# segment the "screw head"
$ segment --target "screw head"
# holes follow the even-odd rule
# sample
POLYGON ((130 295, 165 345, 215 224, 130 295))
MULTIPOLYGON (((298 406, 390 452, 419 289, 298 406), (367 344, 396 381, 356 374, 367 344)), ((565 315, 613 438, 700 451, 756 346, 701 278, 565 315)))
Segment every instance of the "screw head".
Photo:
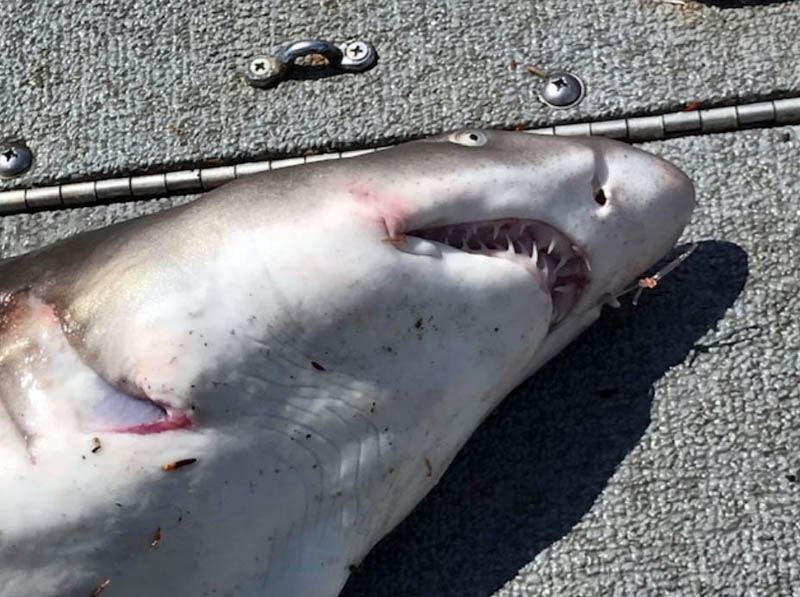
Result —
POLYGON ((369 51, 365 42, 358 40, 347 43, 345 50, 345 56, 354 61, 359 61, 364 59, 367 55, 369 51))
POLYGON ((249 84, 256 87, 265 87, 275 83, 282 78, 286 69, 286 65, 272 56, 266 55, 261 55, 251 59, 247 66, 244 73, 244 77, 249 84))
POLYGON ((361 71, 366 70, 375 64, 377 57, 374 47, 368 42, 361 40, 354 40, 342 44, 339 48, 343 55, 340 67, 345 70, 354 71, 361 71))
POLYGON ((568 72, 553 72, 547 76, 539 93, 539 97, 543 102, 551 107, 561 109, 568 108, 578 104, 583 99, 585 92, 585 87, 583 81, 577 76, 568 72))
POLYGON ((22 142, 10 142, 12 143, 0 144, 0 178, 10 178, 18 176, 30 168, 33 160, 33 155, 30 149, 22 142))

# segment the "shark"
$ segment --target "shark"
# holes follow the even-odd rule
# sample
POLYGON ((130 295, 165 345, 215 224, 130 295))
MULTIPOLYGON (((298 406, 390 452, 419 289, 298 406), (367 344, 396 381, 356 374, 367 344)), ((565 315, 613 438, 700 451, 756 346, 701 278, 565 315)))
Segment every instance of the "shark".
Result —
POLYGON ((696 207, 692 181, 673 164, 627 144, 600 138, 562 138, 518 132, 474 129, 442 134, 358 157, 274 170, 236 180, 182 206, 77 235, 0 264, 0 595, 204 595, 336 597, 359 561, 434 487, 468 437, 504 397, 583 332, 619 294, 674 246, 696 207))

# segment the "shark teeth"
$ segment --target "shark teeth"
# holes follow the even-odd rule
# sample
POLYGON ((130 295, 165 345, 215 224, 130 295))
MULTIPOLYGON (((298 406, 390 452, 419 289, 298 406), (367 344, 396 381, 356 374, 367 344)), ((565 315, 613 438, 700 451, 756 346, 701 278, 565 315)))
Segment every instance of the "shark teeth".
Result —
POLYGON ((504 252, 504 256, 509 257, 516 255, 513 243, 511 239, 507 233, 505 232, 504 237, 507 247, 504 252))
POLYGON ((443 244, 465 252, 518 261, 527 267, 532 268, 551 294, 553 305, 552 326, 561 321, 576 303, 583 289, 590 281, 591 264, 584 252, 560 231, 542 221, 509 218, 505 219, 466 223, 423 229, 407 232, 407 236, 443 244))
POLYGON ((568 261, 568 260, 567 256, 563 255, 562 255, 559 261, 556 265, 554 269, 554 274, 557 274, 563 267, 568 261))

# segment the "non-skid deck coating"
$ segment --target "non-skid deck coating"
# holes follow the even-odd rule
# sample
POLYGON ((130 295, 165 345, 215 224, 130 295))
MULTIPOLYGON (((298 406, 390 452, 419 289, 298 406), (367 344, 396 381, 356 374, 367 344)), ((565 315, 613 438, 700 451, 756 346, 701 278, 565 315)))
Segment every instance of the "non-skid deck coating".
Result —
POLYGON ((0 184, 0 189, 71 179, 93 178, 214 159, 237 159, 318 149, 373 145, 469 125, 498 126, 535 126, 670 111, 692 101, 726 104, 800 91, 800 2, 750 2, 746 8, 722 9, 692 0, 682 5, 670 0, 500 0, 492 2, 407 0, 223 1, 140 0, 136 2, 43 0, 38 2, 5 2, 0 29, 0 135, 26 138, 37 155, 37 167, 21 180, 0 184), (269 91, 250 88, 235 75, 251 55, 278 43, 316 36, 335 41, 360 36, 374 43, 380 56, 378 66, 369 72, 314 81, 291 81, 269 91), (546 70, 571 69, 586 81, 587 97, 577 109, 561 112, 546 108, 537 101, 538 80, 522 67, 531 62, 546 70))
MULTIPOLYGON (((645 148, 673 160, 695 179, 700 205, 684 239, 702 241, 694 255, 636 306, 610 312, 557 359, 505 401, 472 438, 439 485, 417 510, 366 559, 346 588, 344 596, 505 597, 622 595, 792 596, 800 593, 800 290, 800 126, 649 142, 645 148)), ((689 2, 683 7, 655 0, 512 3, 324 2, 269 10, 250 3, 212 2, 190 9, 189 3, 144 1, 123 9, 109 2, 61 3, 51 1, 14 6, 0 36, 4 57, 0 133, 26 136, 40 159, 29 176, 3 187, 140 171, 146 167, 190 163, 201 157, 254 158, 264 151, 295 152, 332 143, 370 145, 468 124, 505 125, 521 119, 537 125, 670 110, 686 101, 732 99, 800 91, 800 2, 689 2), (260 43, 318 35, 336 40, 354 34, 375 41, 383 61, 369 74, 287 84, 267 94, 237 85, 231 71, 241 56, 260 43), (555 114, 538 105, 524 73, 507 68, 512 59, 573 68, 588 80, 588 97, 578 110, 555 114), (754 4, 723 10, 711 4, 754 4)), ((16 254, 75 232, 168 206, 189 197, 0 217, 0 257, 16 254)))

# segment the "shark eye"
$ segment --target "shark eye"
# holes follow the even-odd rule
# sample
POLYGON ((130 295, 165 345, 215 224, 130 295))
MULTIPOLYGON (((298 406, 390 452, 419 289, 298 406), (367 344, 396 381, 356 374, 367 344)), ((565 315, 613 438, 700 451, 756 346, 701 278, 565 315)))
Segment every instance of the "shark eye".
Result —
POLYGON ((477 147, 485 145, 487 141, 487 137, 483 132, 475 130, 468 130, 454 133, 450 135, 449 139, 451 142, 470 147, 477 147))

